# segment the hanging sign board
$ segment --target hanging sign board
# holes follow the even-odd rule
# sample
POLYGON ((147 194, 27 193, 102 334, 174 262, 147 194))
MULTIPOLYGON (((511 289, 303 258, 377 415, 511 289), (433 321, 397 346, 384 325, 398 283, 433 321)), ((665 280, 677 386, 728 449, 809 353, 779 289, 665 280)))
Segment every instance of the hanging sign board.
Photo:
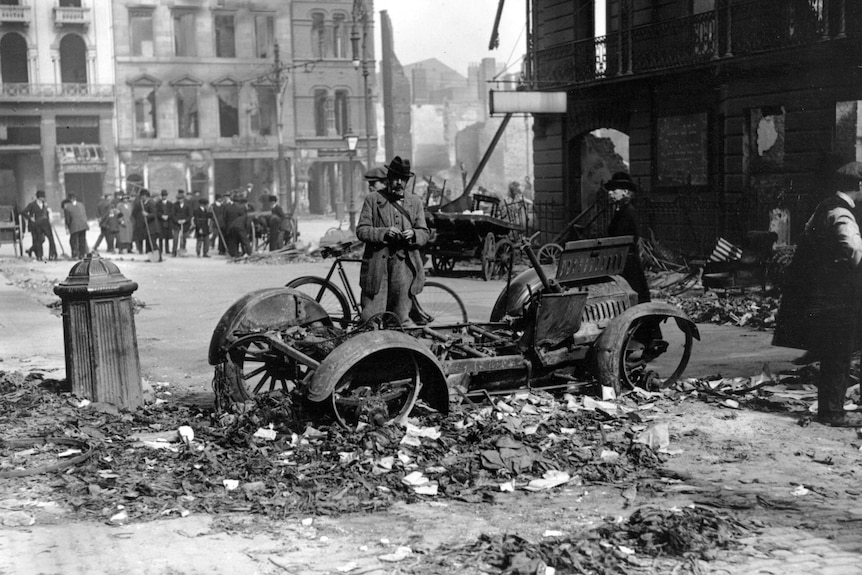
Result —
POLYGON ((567 92, 515 91, 498 91, 490 90, 490 106, 491 114, 516 113, 534 113, 565 114, 567 110, 567 92))

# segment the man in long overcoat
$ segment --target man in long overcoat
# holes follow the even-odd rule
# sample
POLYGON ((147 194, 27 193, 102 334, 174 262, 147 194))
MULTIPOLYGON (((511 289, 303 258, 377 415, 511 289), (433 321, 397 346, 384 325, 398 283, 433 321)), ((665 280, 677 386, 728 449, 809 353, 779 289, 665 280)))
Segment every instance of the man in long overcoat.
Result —
POLYGON ((839 175, 835 177, 838 191, 822 201, 806 224, 787 272, 788 278, 784 286, 772 345, 808 350, 812 356, 820 359, 820 378, 818 384, 818 422, 837 427, 862 427, 862 416, 856 413, 845 412, 844 407, 851 357, 858 348, 859 315, 861 310, 860 267, 862 260, 862 237, 853 211, 862 199, 859 178, 839 175))
POLYGON ((45 199, 45 192, 41 190, 37 190, 35 199, 24 208, 22 215, 26 220, 31 232, 32 240, 32 246, 27 252, 33 254, 39 261, 43 260, 43 244, 45 239, 48 239, 51 259, 56 259, 56 249, 53 237, 53 230, 50 218, 50 212, 45 199))
POLYGON ((360 272, 361 302, 362 308, 361 319, 366 320, 381 312, 390 312, 397 316, 402 325, 410 325, 412 321, 409 316, 412 305, 412 297, 421 292, 425 279, 420 248, 428 242, 429 232, 425 219, 423 202, 413 194, 405 194, 406 183, 413 174, 410 170, 410 162, 396 155, 387 167, 385 183, 381 181, 382 171, 378 168, 370 170, 365 176, 373 190, 365 198, 356 228, 357 238, 366 242, 360 272))
POLYGON ((143 254, 157 249, 157 243, 161 228, 158 222, 156 204, 150 197, 150 192, 146 189, 141 189, 132 209, 132 219, 134 223, 133 231, 137 252, 143 254))
POLYGON ((173 230, 173 248, 172 257, 178 256, 178 248, 186 250, 186 239, 191 229, 192 223, 192 214, 194 206, 186 200, 184 190, 177 190, 176 201, 171 204, 170 209, 171 223, 173 230))
POLYGON ((64 216, 66 227, 70 236, 71 256, 74 259, 83 259, 89 250, 87 243, 86 236, 89 226, 85 209, 83 204, 79 202, 75 193, 69 193, 67 197, 68 201, 64 207, 64 216))

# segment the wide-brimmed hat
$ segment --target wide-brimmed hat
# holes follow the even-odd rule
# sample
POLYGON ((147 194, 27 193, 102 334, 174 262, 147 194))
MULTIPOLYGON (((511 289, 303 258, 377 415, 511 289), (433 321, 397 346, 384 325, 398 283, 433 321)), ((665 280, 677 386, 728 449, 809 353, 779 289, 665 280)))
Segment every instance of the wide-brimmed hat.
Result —
POLYGON ((370 169, 363 174, 363 177, 367 182, 384 181, 387 179, 387 171, 380 167, 375 167, 370 169))
POLYGON ((617 189, 621 189, 636 192, 638 188, 631 178, 629 174, 625 172, 616 172, 609 181, 604 184, 604 189, 608 191, 617 189))
POLYGON ((399 156, 395 156, 392 160, 389 165, 385 166, 388 170, 387 177, 389 173, 407 180, 414 175, 410 168, 412 167, 409 159, 403 159, 399 156))

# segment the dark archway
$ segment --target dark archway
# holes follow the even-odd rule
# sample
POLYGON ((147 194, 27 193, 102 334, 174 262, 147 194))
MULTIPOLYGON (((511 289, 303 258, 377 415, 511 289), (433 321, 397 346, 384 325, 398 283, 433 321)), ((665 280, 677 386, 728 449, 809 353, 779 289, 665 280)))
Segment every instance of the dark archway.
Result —
POLYGON ((65 84, 85 84, 88 82, 87 75, 87 49, 86 44, 82 38, 75 34, 67 34, 60 42, 60 60, 61 82, 65 84))
POLYGON ((27 43, 24 37, 17 33, 7 33, 0 40, 0 81, 5 84, 12 84, 16 83, 25 84, 29 83, 29 77, 27 57, 28 50, 27 43))

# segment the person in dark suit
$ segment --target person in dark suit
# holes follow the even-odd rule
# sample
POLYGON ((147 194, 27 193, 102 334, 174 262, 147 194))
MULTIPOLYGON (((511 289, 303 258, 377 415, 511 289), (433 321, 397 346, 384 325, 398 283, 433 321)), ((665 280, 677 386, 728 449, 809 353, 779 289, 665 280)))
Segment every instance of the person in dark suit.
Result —
POLYGON ((202 197, 197 200, 197 204, 192 213, 192 218, 196 242, 195 248, 197 257, 209 258, 210 236, 210 221, 213 216, 212 212, 209 210, 207 198, 202 197))
POLYGON ((170 241, 173 236, 171 221, 172 204, 168 198, 168 191, 163 189, 160 194, 160 199, 155 202, 156 208, 156 213, 158 225, 156 230, 150 230, 153 238, 158 238, 158 248, 160 253, 169 253, 170 249, 170 241))
POLYGON ((428 242, 429 234, 422 200, 411 194, 405 194, 406 184, 413 174, 410 170, 410 161, 396 155, 387 167, 385 181, 381 180, 379 168, 370 170, 365 176, 372 191, 365 197, 356 229, 357 238, 365 242, 360 274, 362 320, 366 320, 382 312, 390 312, 397 316, 402 325, 407 326, 414 324, 409 316, 412 305, 412 297, 421 292, 424 286, 425 278, 420 248, 428 242))
POLYGON ((97 216, 100 228, 100 233, 93 247, 94 251, 98 249, 103 239, 106 239, 106 231, 103 224, 106 220, 105 217, 109 211, 115 204, 110 193, 105 193, 97 205, 97 216))
POLYGON ((49 242, 49 258, 56 259, 56 248, 53 237, 53 231, 50 219, 50 211, 45 200, 45 192, 41 190, 37 190, 35 199, 26 206, 22 212, 22 215, 25 219, 30 230, 32 239, 32 247, 26 251, 32 256, 34 253, 37 260, 44 261, 43 247, 44 241, 47 238, 49 242))
POLYGON ((218 240, 218 255, 226 255, 226 228, 224 216, 225 207, 229 201, 229 197, 221 194, 216 194, 214 203, 210 209, 212 214, 213 228, 210 245, 211 248, 215 248, 218 240))
POLYGON ((247 208, 247 200, 243 197, 238 197, 235 201, 225 207, 225 217, 227 229, 227 250, 229 255, 234 258, 239 257, 242 255, 249 256, 252 252, 250 238, 251 228, 253 222, 247 208), (238 249, 242 248, 242 254, 238 249))
POLYGON ((171 223, 173 231, 173 249, 172 256, 176 257, 178 253, 178 248, 185 250, 186 242, 186 238, 191 229, 193 206, 186 200, 184 190, 178 190, 175 202, 171 203, 171 223))
POLYGON ((134 223, 133 232, 133 237, 136 244, 137 252, 143 254, 157 249, 158 234, 160 229, 158 222, 156 205, 155 201, 150 198, 150 192, 146 189, 141 189, 132 209, 132 219, 134 223), (143 248, 146 243, 146 250, 143 248))
POLYGON ((831 177, 832 189, 838 190, 819 203, 806 225, 787 270, 772 345, 805 350, 820 361, 817 418, 820 423, 836 427, 862 427, 862 414, 845 411, 844 406, 852 355, 859 349, 860 314, 862 310, 862 289, 860 273, 862 266, 862 236, 855 212, 862 203, 862 175, 836 174, 831 177))
POLYGON ((84 205, 79 202, 75 193, 69 193, 67 196, 68 201, 64 207, 64 218, 67 230, 70 236, 71 257, 74 259, 82 259, 89 251, 86 238, 86 234, 89 228, 87 217, 84 205))

